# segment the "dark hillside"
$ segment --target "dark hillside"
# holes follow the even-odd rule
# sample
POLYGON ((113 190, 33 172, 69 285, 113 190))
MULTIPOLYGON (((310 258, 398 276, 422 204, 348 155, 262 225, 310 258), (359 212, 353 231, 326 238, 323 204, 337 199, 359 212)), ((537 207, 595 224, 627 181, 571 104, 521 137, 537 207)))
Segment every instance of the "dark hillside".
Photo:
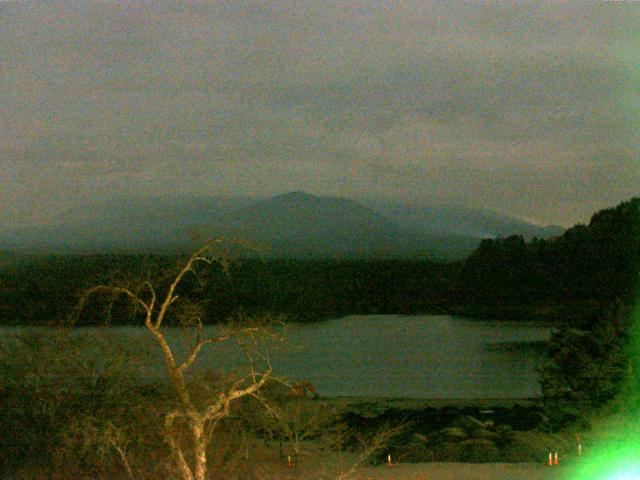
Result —
MULTIPOLYGON (((394 260, 277 260, 239 259, 232 264, 228 276, 216 268, 201 272, 202 285, 193 278, 186 279, 181 295, 204 301, 207 323, 221 321, 239 307, 248 312, 271 312, 285 315, 292 321, 309 321, 351 314, 444 312, 449 301, 449 293, 460 265, 425 261, 394 260)), ((0 269, 0 323, 9 324, 48 323, 66 319, 76 304, 83 289, 103 283, 125 283, 135 287, 147 278, 163 278, 162 272, 170 272, 180 259, 176 256, 109 255, 35 257, 0 269)), ((115 324, 137 323, 135 313, 123 302, 111 310, 110 321, 115 324)), ((91 324, 98 318, 104 319, 103 304, 91 304, 85 309, 80 323, 91 324)))
POLYGON ((606 304, 617 298, 630 302, 634 297, 640 271, 640 198, 635 198, 616 207, 596 212, 588 225, 577 225, 558 237, 547 240, 535 239, 528 243, 520 236, 483 240, 480 246, 465 263, 457 283, 455 297, 460 304, 488 306, 545 305, 572 304, 589 301, 606 304))

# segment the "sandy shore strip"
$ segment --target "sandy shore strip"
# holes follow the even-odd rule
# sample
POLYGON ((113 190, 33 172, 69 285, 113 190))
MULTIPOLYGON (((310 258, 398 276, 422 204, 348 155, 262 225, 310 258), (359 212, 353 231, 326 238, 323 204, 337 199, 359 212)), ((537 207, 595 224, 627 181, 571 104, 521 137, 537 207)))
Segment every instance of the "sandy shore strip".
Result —
POLYGON ((407 464, 378 467, 368 467, 359 469, 353 478, 359 480, 544 480, 552 480, 566 478, 568 471, 566 467, 549 467, 545 465, 530 463, 493 463, 481 464, 459 463, 425 463, 421 464, 407 464))

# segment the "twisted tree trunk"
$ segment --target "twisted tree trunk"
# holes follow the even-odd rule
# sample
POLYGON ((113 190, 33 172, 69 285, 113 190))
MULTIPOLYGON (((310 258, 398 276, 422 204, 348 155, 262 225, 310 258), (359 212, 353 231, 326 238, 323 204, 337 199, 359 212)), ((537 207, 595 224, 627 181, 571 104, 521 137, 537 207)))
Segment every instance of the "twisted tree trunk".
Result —
POLYGON ((232 384, 228 391, 221 392, 215 401, 201 410, 193 404, 185 378, 185 371, 193 364, 203 347, 209 344, 221 343, 240 333, 253 334, 261 329, 254 327, 240 327, 217 336, 205 337, 203 325, 199 315, 192 326, 196 331, 195 339, 186 357, 181 363, 177 362, 172 349, 165 336, 162 327, 165 316, 170 307, 180 299, 175 292, 177 287, 188 272, 194 272, 194 266, 199 263, 211 264, 218 261, 225 268, 228 260, 224 257, 216 258, 207 256, 221 240, 215 240, 208 243, 192 255, 176 275, 160 303, 154 287, 150 282, 145 282, 143 290, 135 292, 126 287, 108 286, 98 286, 87 291, 80 303, 80 310, 88 296, 95 293, 109 293, 117 295, 124 295, 145 312, 145 325, 162 351, 171 383, 179 402, 179 407, 165 416, 165 436, 173 454, 175 466, 181 480, 206 480, 208 469, 207 448, 210 437, 206 432, 213 429, 221 419, 229 415, 230 403, 247 395, 255 395, 270 377, 271 369, 259 374, 251 370, 250 374, 232 384), (191 444, 187 447, 181 444, 174 430, 175 421, 179 418, 183 421, 190 432, 191 444), (193 449, 193 465, 189 465, 185 451, 193 449))

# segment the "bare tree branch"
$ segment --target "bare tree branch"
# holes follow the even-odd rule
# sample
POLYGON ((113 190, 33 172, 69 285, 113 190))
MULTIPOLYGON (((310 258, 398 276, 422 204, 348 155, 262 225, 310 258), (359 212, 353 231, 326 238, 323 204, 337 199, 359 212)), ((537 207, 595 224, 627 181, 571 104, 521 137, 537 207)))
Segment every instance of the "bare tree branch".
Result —
POLYGON ((337 480, 347 480, 352 476, 357 468, 371 456, 386 446, 391 439, 399 434, 405 429, 403 425, 395 427, 381 430, 372 439, 367 442, 368 445, 358 457, 351 467, 341 473, 337 478, 337 480))
MULTIPOLYGON (((177 362, 171 346, 162 328, 167 312, 179 299, 176 291, 186 275, 191 271, 201 283, 194 266, 200 263, 210 265, 217 262, 227 273, 229 264, 228 255, 208 256, 216 248, 220 248, 221 238, 209 242, 193 253, 173 278, 165 294, 160 298, 151 281, 145 281, 137 294, 129 288, 121 286, 97 286, 85 291, 78 306, 78 315, 92 295, 107 293, 117 296, 124 295, 137 307, 141 307, 145 313, 144 324, 151 334, 162 351, 167 369, 174 391, 180 402, 180 407, 168 413, 165 417, 165 436, 173 454, 176 467, 181 480, 205 480, 207 473, 207 459, 206 450, 211 434, 220 420, 228 416, 233 402, 242 397, 255 395, 271 377, 272 370, 267 358, 257 354, 266 361, 268 368, 262 374, 256 371, 252 355, 245 351, 250 364, 250 373, 234 382, 211 403, 199 409, 192 399, 184 374, 193 364, 204 347, 208 345, 222 343, 238 335, 249 340, 251 348, 257 350, 256 335, 265 331, 261 326, 238 324, 219 335, 205 337, 203 323, 197 306, 192 308, 187 301, 185 313, 192 318, 184 325, 195 329, 195 337, 186 357, 181 363, 177 362), (174 424, 179 417, 191 433, 192 454, 185 455, 186 447, 180 444, 179 436, 174 432, 174 424), (188 458, 193 458, 193 465, 189 464, 188 458)), ((240 314, 240 321, 246 321, 244 317, 240 314)))

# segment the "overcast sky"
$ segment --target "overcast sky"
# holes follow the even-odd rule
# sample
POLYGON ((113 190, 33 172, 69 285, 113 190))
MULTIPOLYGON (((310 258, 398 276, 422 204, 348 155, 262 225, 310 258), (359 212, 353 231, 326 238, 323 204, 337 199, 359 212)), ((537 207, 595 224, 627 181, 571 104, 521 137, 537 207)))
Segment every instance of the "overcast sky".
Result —
POLYGON ((220 1, 176 6, 176 2, 52 2, 2 0, 0 6, 0 221, 4 227, 42 221, 64 208, 105 194, 153 194, 268 195, 297 189, 317 194, 404 199, 487 207, 541 223, 570 224, 587 221, 593 211, 640 194, 640 1, 528 2, 465 2, 418 0, 386 1, 220 1))

